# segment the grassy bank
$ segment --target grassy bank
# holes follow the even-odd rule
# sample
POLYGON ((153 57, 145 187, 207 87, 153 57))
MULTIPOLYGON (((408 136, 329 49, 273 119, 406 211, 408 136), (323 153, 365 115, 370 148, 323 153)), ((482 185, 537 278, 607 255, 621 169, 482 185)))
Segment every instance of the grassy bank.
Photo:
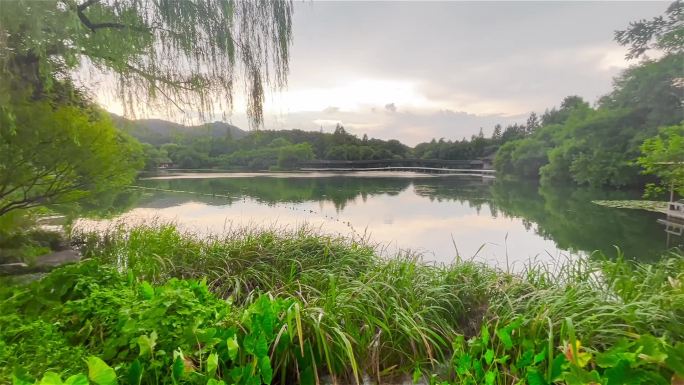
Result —
POLYGON ((669 383, 684 375, 684 258, 675 252, 654 265, 604 260, 598 255, 590 260, 570 261, 557 267, 532 266, 517 276, 473 262, 459 261, 449 266, 427 265, 409 254, 385 261, 370 247, 344 239, 323 236, 303 230, 293 232, 243 231, 209 239, 181 233, 172 226, 153 226, 78 237, 88 261, 57 270, 29 286, 2 288, 0 320, 0 382, 30 383, 51 371, 74 384, 89 380, 99 385, 167 383, 219 384, 302 383, 356 383, 364 375, 383 382, 407 375, 424 382, 466 384, 622 383, 617 375, 628 374, 631 383, 669 383))

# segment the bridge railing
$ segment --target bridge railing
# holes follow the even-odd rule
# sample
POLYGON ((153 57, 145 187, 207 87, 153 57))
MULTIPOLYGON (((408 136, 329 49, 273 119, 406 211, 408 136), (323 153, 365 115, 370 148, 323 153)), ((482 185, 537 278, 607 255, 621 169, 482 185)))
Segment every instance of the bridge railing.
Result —
POLYGON ((299 166, 303 168, 374 168, 397 167, 413 167, 436 168, 465 169, 483 169, 486 163, 481 160, 452 160, 430 159, 379 159, 377 160, 316 160, 300 162, 299 166))

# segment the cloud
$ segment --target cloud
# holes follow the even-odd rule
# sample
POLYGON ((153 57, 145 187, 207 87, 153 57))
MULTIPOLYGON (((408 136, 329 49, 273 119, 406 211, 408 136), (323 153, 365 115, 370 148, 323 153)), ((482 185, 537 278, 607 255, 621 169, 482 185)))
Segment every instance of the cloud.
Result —
MULTIPOLYGON (((343 125, 347 131, 360 137, 366 134, 370 137, 385 139, 398 139, 407 144, 412 145, 422 142, 429 141, 433 138, 442 138, 456 140, 468 138, 479 131, 480 127, 484 128, 485 135, 490 135, 495 124, 507 125, 516 122, 524 122, 527 116, 523 115, 510 116, 501 114, 479 115, 445 109, 436 110, 432 109, 399 110, 395 112, 379 114, 373 110, 384 110, 384 105, 357 111, 338 111, 328 114, 318 111, 299 111, 277 116, 277 119, 266 115, 264 129, 297 129, 313 131, 317 131, 322 128, 324 132, 332 132, 338 123, 343 125)), ((245 115, 234 115, 232 123, 242 127, 247 121, 245 115)))
MULTIPOLYGON (((495 123, 523 122, 532 110, 539 113, 558 104, 567 95, 579 95, 591 102, 610 91, 613 77, 629 64, 624 58, 625 49, 613 41, 614 31, 625 28, 630 21, 657 16, 667 8, 667 2, 390 2, 338 2, 296 2, 293 24, 293 41, 287 91, 268 95, 266 103, 265 129, 332 129, 339 121, 352 132, 385 138, 395 138, 411 143, 442 137, 456 139, 476 134, 482 126, 487 135, 495 123)), ((231 121, 242 127, 248 127, 244 114, 244 97, 236 95, 236 109, 231 121)))

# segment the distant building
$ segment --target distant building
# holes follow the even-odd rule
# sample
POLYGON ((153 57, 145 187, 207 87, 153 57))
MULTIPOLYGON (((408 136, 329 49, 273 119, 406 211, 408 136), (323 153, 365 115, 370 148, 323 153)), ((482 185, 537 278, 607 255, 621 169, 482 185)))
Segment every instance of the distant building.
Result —
POLYGON ((494 167, 494 160, 496 153, 497 152, 493 152, 493 153, 479 159, 482 161, 482 169, 493 169, 494 167))

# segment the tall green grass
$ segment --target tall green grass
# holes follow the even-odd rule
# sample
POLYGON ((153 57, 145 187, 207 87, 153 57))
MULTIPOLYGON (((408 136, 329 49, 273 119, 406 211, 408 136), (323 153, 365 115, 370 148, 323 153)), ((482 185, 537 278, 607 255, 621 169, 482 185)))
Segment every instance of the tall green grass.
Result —
MULTIPOLYGON (((592 346, 603 347, 622 337, 650 333, 673 341, 682 339, 684 332, 684 257, 674 252, 660 263, 652 265, 632 263, 620 258, 610 261, 597 254, 588 259, 563 261, 554 266, 530 265, 521 274, 511 274, 475 262, 458 260, 452 265, 445 266, 423 263, 419 257, 406 254, 390 259, 378 258, 373 247, 346 239, 322 235, 306 229, 287 231, 245 229, 220 236, 202 236, 180 232, 173 224, 155 224, 131 229, 113 228, 104 233, 76 235, 86 256, 131 272, 138 278, 160 284, 172 278, 206 279, 213 292, 239 306, 248 306, 263 292, 275 297, 294 298, 301 304, 294 309, 302 350, 307 345, 313 358, 322 365, 318 370, 346 380, 357 379, 364 372, 376 377, 408 372, 416 366, 433 367, 448 360, 454 339, 461 335, 471 336, 479 332, 482 322, 505 324, 523 318, 525 333, 560 345, 560 328, 570 318, 578 335, 592 346)), ((296 352, 282 352, 273 358, 274 370, 291 367, 296 360, 296 352)))
MULTIPOLYGON (((388 260, 377 257, 372 247, 344 239, 320 235, 307 230, 288 232, 243 231, 220 237, 201 237, 190 234, 182 234, 172 225, 139 227, 126 231, 114 229, 106 234, 78 236, 84 243, 85 255, 130 271, 139 278, 160 283, 172 278, 206 278, 212 291, 240 306, 246 306, 262 293, 267 292, 276 297, 297 298, 303 305, 299 312, 305 341, 327 367, 327 371, 345 377, 356 377, 363 372, 377 376, 406 371, 416 365, 443 362, 449 351, 452 339, 458 334, 480 326, 490 281, 495 280, 495 272, 480 265, 463 263, 451 266, 438 266, 421 263, 415 256, 404 255, 388 260)), ((275 359, 274 367, 286 365, 293 360, 294 355, 284 355, 275 359)))

